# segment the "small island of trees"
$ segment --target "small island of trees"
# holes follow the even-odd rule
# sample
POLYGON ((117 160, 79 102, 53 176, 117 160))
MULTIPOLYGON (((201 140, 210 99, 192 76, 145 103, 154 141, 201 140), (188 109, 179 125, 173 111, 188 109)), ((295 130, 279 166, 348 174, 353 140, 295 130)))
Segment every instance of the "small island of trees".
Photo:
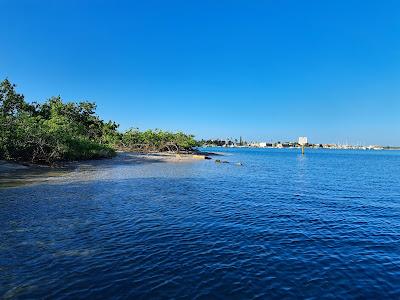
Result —
POLYGON ((10 160, 20 162, 26 162, 53 165, 57 162, 66 161, 105 158, 114 156, 117 150, 146 152, 155 151, 187 151, 198 145, 193 135, 180 132, 175 133, 156 129, 143 131, 135 128, 122 132, 118 132, 119 125, 113 121, 104 121, 96 113, 96 104, 92 102, 64 102, 59 96, 53 97, 42 103, 27 102, 22 94, 17 93, 14 85, 6 78, 0 84, 0 159, 10 160))

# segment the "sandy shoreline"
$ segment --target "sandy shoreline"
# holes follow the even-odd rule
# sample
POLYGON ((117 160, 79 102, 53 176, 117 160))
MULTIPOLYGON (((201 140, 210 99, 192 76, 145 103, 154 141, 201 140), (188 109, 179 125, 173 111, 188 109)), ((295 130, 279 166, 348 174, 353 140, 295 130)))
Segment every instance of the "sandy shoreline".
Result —
POLYGON ((151 153, 147 154, 130 152, 117 152, 116 156, 112 158, 107 158, 95 160, 87 160, 79 161, 65 162, 55 167, 51 167, 44 165, 40 165, 25 163, 21 163, 10 161, 0 160, 0 172, 8 172, 25 170, 40 169, 52 169, 54 170, 89 164, 87 163, 99 165, 120 162, 132 163, 155 162, 184 162, 208 159, 210 155, 219 155, 212 153, 184 154, 162 153, 151 153))
POLYGON ((23 185, 38 182, 59 180, 56 179, 75 172, 89 172, 92 170, 108 169, 113 166, 130 165, 136 165, 160 163, 193 163, 197 161, 205 160, 212 153, 184 154, 162 153, 155 153, 147 154, 128 152, 117 152, 116 156, 112 158, 106 158, 97 160, 93 160, 66 162, 58 166, 54 167, 32 164, 0 160, 0 187, 9 187, 23 185))

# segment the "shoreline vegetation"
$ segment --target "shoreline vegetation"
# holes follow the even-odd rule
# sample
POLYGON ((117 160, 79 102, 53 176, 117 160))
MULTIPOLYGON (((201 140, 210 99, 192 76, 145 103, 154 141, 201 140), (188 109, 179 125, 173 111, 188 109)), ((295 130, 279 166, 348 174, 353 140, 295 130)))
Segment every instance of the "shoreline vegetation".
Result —
MULTIPOLYGON (((158 129, 141 131, 137 128, 132 128, 124 132, 118 131, 119 125, 113 121, 104 121, 96 113, 96 104, 92 102, 64 102, 60 96, 52 97, 41 103, 26 101, 24 95, 17 93, 15 84, 6 79, 0 82, 0 161, 4 161, 0 169, 9 168, 15 163, 27 166, 59 166, 72 161, 81 161, 114 157, 119 152, 142 154, 154 156, 171 161, 174 155, 176 160, 199 159, 206 159, 219 154, 200 151, 195 148, 200 146, 247 147, 255 148, 262 147, 286 148, 298 147, 297 143, 280 143, 275 144, 261 143, 249 143, 242 141, 234 141, 208 140, 196 141, 193 135, 180 132, 171 132, 158 129)), ((322 148, 320 144, 306 146, 314 148, 322 148)), ((385 147, 381 149, 399 149, 396 147, 385 147)))
POLYGON ((25 101, 24 95, 17 93, 15 87, 9 80, 5 78, 0 84, 0 160, 26 164, 55 166, 64 162, 106 158, 114 157, 118 151, 148 154, 153 153, 173 153, 191 155, 195 158, 206 158, 206 153, 202 153, 193 148, 201 145, 191 135, 180 132, 171 132, 158 129, 141 131, 135 127, 124 132, 117 131, 119 126, 115 121, 103 121, 96 113, 96 104, 92 102, 64 102, 60 96, 50 98, 42 103, 25 101))

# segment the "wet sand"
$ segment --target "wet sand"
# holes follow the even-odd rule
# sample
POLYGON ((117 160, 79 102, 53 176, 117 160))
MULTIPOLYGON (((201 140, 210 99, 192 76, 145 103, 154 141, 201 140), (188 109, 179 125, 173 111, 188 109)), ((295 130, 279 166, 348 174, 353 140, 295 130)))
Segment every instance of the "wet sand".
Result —
POLYGON ((35 165, 28 165, 5 161, 0 161, 0 188, 6 188, 45 182, 61 182, 72 177, 76 177, 76 173, 89 172, 95 169, 106 169, 118 165, 137 165, 157 163, 188 163, 206 159, 203 155, 158 153, 146 154, 122 152, 118 152, 114 158, 109 159, 89 160, 85 161, 69 162, 64 163, 60 166, 54 167, 35 165))

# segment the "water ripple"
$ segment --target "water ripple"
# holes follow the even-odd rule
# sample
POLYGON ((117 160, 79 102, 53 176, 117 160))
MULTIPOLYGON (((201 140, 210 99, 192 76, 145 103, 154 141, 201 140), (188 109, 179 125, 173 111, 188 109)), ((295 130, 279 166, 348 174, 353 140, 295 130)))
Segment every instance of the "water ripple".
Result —
POLYGON ((309 151, 304 158, 289 150, 232 150, 228 158, 245 164, 240 168, 227 164, 220 165, 209 161, 192 163, 111 164, 87 167, 63 175, 62 179, 32 185, 0 190, 0 297, 7 299, 45 298, 52 299, 102 298, 141 299, 222 299, 341 298, 400 299, 400 154, 396 152, 309 151))

